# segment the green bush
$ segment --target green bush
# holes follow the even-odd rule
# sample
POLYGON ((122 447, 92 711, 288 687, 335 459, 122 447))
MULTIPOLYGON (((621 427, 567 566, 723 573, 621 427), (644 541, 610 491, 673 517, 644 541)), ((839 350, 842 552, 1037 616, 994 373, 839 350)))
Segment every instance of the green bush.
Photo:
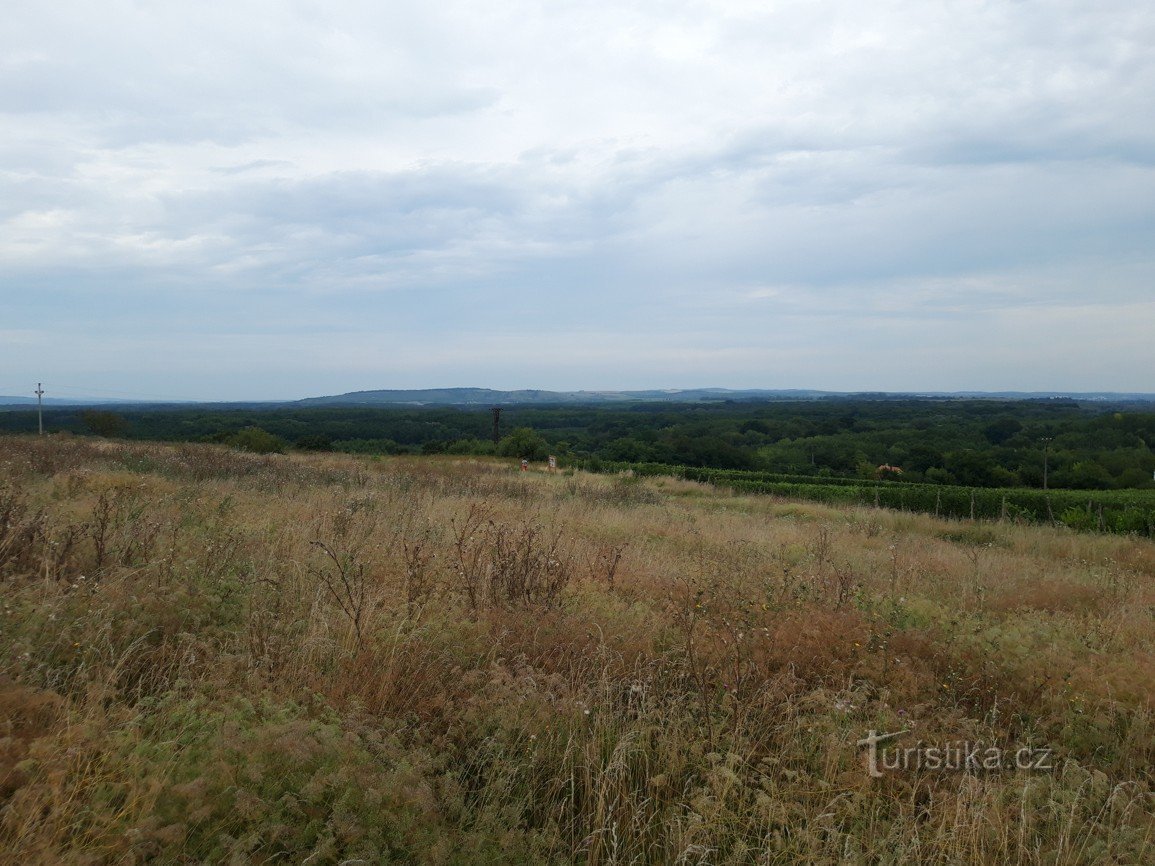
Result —
POLYGON ((1073 529, 1084 531, 1092 531, 1098 527, 1098 516, 1084 507, 1073 506, 1066 509, 1059 515, 1060 522, 1073 529))
POLYGON ((380 439, 351 439, 334 442, 334 450, 345 453, 377 455, 382 454, 393 455, 411 452, 409 448, 391 439, 382 438, 380 439))
POLYGON ((510 434, 502 439, 497 450, 500 456, 539 461, 547 458, 549 454, 549 446, 545 439, 531 428, 524 427, 516 429, 510 434))
POLYGON ((297 440, 295 444, 297 449, 309 451, 329 451, 333 450, 333 444, 329 437, 324 435, 307 435, 297 440))
POLYGON ((124 436, 128 429, 128 421, 121 415, 111 411, 95 410, 87 410, 81 413, 81 418, 88 431, 95 435, 112 438, 124 436))
POLYGON ((496 451, 496 446, 490 441, 473 438, 467 439, 460 439, 450 444, 446 452, 455 455, 493 455, 496 451))
POLYGON ((257 454, 284 453, 287 446, 284 440, 258 427, 253 426, 244 428, 228 437, 226 442, 236 449, 257 454))

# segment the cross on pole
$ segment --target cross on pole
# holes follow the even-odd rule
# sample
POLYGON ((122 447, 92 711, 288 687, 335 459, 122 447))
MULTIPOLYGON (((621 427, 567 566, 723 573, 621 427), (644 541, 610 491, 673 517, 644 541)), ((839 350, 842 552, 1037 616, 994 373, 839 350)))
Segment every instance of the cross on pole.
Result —
POLYGON ((43 435, 44 430, 43 428, 42 405, 42 399, 44 392, 41 383, 38 383, 37 390, 34 392, 38 399, 38 421, 39 435, 43 435))

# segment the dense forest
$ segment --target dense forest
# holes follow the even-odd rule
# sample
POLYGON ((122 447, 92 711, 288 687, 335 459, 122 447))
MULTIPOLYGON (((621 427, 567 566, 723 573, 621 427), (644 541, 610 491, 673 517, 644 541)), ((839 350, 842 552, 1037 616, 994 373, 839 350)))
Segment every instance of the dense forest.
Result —
MULTIPOLYGON (((872 399, 860 397, 816 400, 593 406, 507 407, 503 410, 501 442, 492 442, 492 416, 486 408, 250 406, 210 405, 47 409, 44 414, 46 430, 133 439, 225 442, 251 451, 330 450, 371 454, 427 453, 492 454, 541 460, 553 453, 565 464, 605 461, 751 470, 824 478, 862 478, 975 487, 1116 489, 1155 488, 1155 406, 1139 403, 1107 405, 1060 399, 1011 401, 962 399, 872 399)), ((36 430, 36 412, 23 408, 0 411, 0 432, 36 430)))

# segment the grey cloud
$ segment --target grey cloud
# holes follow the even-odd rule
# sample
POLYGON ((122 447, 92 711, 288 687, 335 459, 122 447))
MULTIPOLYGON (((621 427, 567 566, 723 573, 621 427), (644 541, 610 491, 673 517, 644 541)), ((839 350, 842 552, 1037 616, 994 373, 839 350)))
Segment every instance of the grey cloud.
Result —
POLYGON ((423 119, 476 111, 493 104, 499 96, 493 89, 455 80, 454 66, 441 71, 422 62, 423 38, 429 51, 444 51, 438 32, 404 25, 405 17, 378 22, 386 43, 381 51, 369 51, 363 34, 345 30, 342 22, 274 14, 263 17, 243 3, 229 9, 207 6, 162 9, 120 9, 115 26, 109 26, 97 6, 60 3, 28 10, 0 41, 0 48, 9 47, 8 60, 0 65, 0 112, 40 116, 63 113, 86 119, 101 146, 117 148, 145 142, 215 142, 227 145, 282 132, 286 123, 301 127, 362 125, 368 116, 377 127, 400 118, 423 119))
MULTIPOLYGON (((594 375, 696 376, 677 350, 689 346, 714 384, 754 384, 766 364, 802 377, 826 353, 825 384, 893 345, 969 345, 986 335, 991 356, 1015 357, 1008 340, 1026 310, 1048 318, 1057 347, 1031 346, 1032 375, 1041 384, 1046 364, 1072 372, 1104 344, 1080 348, 1075 310, 1090 303, 1097 330, 1148 298, 1155 267, 1155 127, 1149 109, 1155 93, 1155 11, 1126 0, 961 4, 820 2, 792 7, 755 2, 421 3, 260 3, 172 7, 62 2, 14 12, 0 36, 0 248, 5 324, 15 330, 55 309, 73 336, 101 332, 139 366, 148 348, 123 337, 132 330, 208 339, 250 322, 266 350, 293 361, 302 334, 372 346, 374 333, 405 329, 431 356, 424 375, 452 377, 458 343, 491 353, 490 376, 516 370, 518 347, 549 354, 551 375, 563 377, 565 352, 594 375), (484 336, 496 330, 507 338, 499 351, 484 336)), ((383 356, 365 348, 342 355, 343 373, 370 385, 383 356)), ((997 385, 992 370, 944 349, 958 384, 997 385)), ((251 363, 236 340, 220 339, 219 365, 251 363)), ((1140 358, 1129 320, 1117 345, 1140 358)), ((899 377, 902 363, 889 358, 877 369, 899 377)))

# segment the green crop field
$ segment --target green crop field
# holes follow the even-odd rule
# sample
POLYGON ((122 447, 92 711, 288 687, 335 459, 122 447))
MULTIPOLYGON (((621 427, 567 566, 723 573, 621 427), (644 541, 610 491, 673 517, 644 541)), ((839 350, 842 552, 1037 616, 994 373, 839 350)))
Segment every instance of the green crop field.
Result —
POLYGON ((871 481, 832 477, 826 478, 753 471, 709 469, 693 467, 603 462, 592 464, 604 473, 629 471, 646 476, 666 475, 726 487, 742 493, 771 494, 823 502, 883 507, 955 518, 1013 520, 1056 523, 1083 530, 1155 535, 1155 490, 1046 490, 1014 488, 981 488, 881 480, 871 481))

